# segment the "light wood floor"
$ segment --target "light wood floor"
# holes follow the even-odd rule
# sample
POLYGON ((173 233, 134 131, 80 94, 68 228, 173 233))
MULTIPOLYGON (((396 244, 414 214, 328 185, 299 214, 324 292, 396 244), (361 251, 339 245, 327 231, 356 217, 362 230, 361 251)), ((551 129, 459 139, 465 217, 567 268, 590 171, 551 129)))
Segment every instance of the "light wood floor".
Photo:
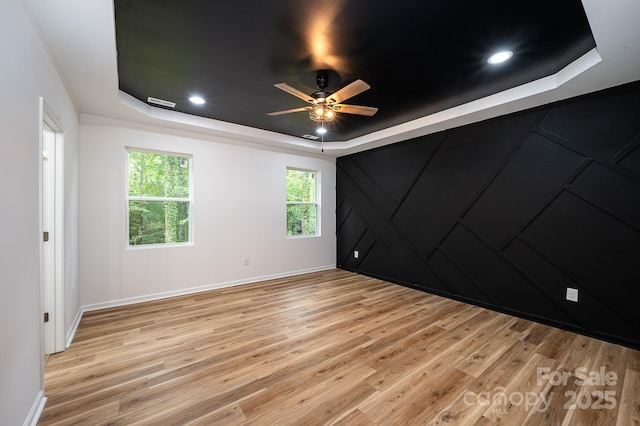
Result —
POLYGON ((85 313, 70 349, 49 357, 46 368, 46 406, 39 425, 116 425, 123 424, 160 425, 310 425, 329 424, 352 425, 407 424, 510 425, 636 425, 640 423, 640 352, 344 271, 334 270, 163 300, 85 313), (580 376, 600 374, 601 368, 610 372, 608 385, 595 382, 580 384, 580 376))

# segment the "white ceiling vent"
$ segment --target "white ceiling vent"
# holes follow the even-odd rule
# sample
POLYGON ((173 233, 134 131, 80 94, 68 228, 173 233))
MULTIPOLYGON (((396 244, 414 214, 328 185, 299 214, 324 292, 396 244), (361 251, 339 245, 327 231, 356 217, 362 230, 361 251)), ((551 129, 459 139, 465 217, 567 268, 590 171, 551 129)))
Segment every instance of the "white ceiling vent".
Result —
POLYGON ((150 103, 159 105, 171 108, 175 108, 176 103, 161 99, 152 97, 148 97, 147 102, 150 103))
POLYGON ((301 137, 308 139, 315 140, 319 139, 319 136, 309 134, 305 134, 301 137))

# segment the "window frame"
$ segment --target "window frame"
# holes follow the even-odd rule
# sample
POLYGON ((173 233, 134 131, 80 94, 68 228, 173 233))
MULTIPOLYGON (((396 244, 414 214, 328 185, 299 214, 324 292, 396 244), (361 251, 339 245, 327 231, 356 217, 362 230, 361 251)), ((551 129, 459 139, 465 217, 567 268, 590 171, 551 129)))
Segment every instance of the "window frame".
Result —
POLYGON ((287 239, 312 238, 321 237, 321 191, 321 173, 319 170, 309 169, 292 166, 287 166, 285 170, 285 235, 287 239), (316 209, 316 228, 314 234, 298 235, 288 235, 287 213, 289 205, 315 205, 316 209), (315 202, 289 201, 287 186, 287 172, 289 170, 312 173, 315 174, 315 202))
POLYGON ((193 154, 165 151, 131 146, 125 146, 125 232, 126 248, 132 250, 162 248, 192 246, 194 243, 194 226, 193 213, 194 199, 193 154), (167 197, 131 196, 129 193, 129 154, 131 151, 141 153, 146 153, 187 158, 189 162, 189 197, 167 197), (130 201, 165 201, 188 202, 188 217, 189 221, 188 232, 188 240, 183 242, 159 243, 132 245, 130 243, 130 213, 129 209, 130 201))

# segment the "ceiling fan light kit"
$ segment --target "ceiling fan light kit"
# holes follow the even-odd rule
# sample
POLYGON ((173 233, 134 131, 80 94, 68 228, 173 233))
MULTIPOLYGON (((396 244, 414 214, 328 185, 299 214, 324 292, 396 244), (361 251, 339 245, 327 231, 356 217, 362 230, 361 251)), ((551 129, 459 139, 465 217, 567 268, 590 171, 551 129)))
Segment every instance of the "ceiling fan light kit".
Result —
POLYGON ((313 121, 320 122, 327 122, 332 121, 335 117, 337 111, 333 108, 335 107, 324 100, 318 100, 317 105, 309 109, 309 116, 313 121))

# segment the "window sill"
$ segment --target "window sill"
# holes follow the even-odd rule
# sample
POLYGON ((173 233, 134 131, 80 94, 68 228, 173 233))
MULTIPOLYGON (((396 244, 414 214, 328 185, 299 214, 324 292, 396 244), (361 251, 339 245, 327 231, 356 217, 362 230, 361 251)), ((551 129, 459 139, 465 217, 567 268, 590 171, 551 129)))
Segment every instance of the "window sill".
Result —
POLYGON ((154 249, 169 248, 190 247, 194 246, 194 242, 187 242, 183 243, 177 243, 161 244, 157 244, 131 245, 127 245, 126 250, 135 250, 154 249))
POLYGON ((312 235, 302 235, 290 236, 286 236, 286 239, 303 239, 314 238, 318 238, 322 236, 318 234, 314 234, 312 235))

